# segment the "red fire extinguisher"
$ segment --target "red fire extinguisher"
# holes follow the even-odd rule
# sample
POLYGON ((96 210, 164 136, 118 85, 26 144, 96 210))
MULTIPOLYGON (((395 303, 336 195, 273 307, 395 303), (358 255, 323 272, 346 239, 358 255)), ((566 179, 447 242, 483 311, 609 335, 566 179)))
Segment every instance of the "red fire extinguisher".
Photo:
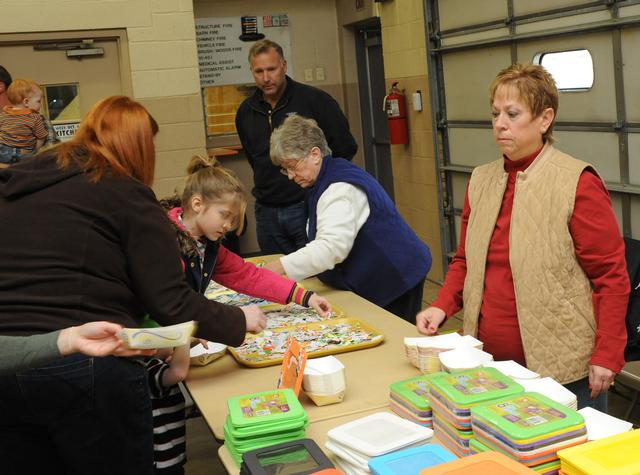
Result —
POLYGON ((383 110, 387 113, 390 144, 408 144, 409 140, 406 105, 405 100, 405 96, 401 94, 397 86, 399 82, 394 82, 392 86, 389 94, 384 97, 383 106, 383 110))

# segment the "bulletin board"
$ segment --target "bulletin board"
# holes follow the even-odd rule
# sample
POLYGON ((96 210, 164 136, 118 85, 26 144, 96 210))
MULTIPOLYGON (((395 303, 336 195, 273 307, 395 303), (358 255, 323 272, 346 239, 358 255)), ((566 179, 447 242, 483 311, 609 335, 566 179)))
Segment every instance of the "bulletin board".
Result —
MULTIPOLYGON (((287 14, 274 14, 261 16, 218 17, 200 18, 195 18, 196 35, 199 63, 201 87, 231 85, 250 84, 254 82, 248 63, 248 54, 250 49, 255 42, 264 38, 274 41, 282 47, 286 59, 291 57, 290 41, 289 18, 287 14)), ((288 74, 292 76, 292 66, 288 63, 288 74)))

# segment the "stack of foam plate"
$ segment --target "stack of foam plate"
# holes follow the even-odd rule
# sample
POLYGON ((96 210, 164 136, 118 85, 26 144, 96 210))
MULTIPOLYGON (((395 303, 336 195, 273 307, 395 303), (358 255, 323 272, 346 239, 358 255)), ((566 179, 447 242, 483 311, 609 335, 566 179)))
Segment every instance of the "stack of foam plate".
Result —
POLYGON ((576 411, 546 397, 538 393, 523 393, 476 406, 471 409, 471 419, 474 438, 489 449, 500 452, 540 473, 549 474, 557 473, 560 466, 560 461, 557 454, 559 450, 583 443, 588 439, 584 418, 576 411))
POLYGON ((493 360, 493 356, 488 353, 471 346, 463 346, 455 349, 439 353, 439 359, 443 369, 451 373, 464 371, 466 370, 478 368, 493 360))
POLYGON ((623 475, 640 474, 640 458, 637 453, 640 446, 640 430, 634 430, 566 449, 558 452, 561 462, 561 473, 568 475, 623 475))
POLYGON ((402 449, 414 447, 426 444, 433 435, 433 430, 418 425, 392 414, 384 412, 379 412, 355 420, 330 430, 327 435, 328 439, 325 445, 336 457, 334 462, 348 475, 361 475, 370 473, 368 462, 372 457, 376 457, 402 449))
POLYGON ((227 401, 228 414, 224 427, 225 444, 238 466, 242 461, 242 454, 248 451, 292 440, 304 438, 308 422, 306 413, 292 389, 279 389, 234 397, 227 401))
POLYGON ((404 342, 406 355, 413 365, 422 371, 422 373, 433 373, 441 370, 440 361, 438 357, 439 353, 465 346, 470 346, 478 349, 482 349, 483 343, 469 335, 462 336, 457 333, 450 333, 441 335, 411 338, 405 338, 404 342))
POLYGON ((504 374, 516 380, 517 381, 521 379, 525 380, 536 379, 540 377, 540 375, 512 360, 504 360, 502 361, 491 361, 482 365, 486 367, 492 367, 497 369, 504 374))
POLYGON ((567 407, 577 410, 577 396, 562 385, 550 377, 544 377, 546 378, 532 379, 516 379, 517 382, 522 385, 527 392, 537 392, 567 407))
POLYGON ((419 475, 460 475, 464 474, 481 475, 534 475, 536 472, 522 465, 499 453, 493 452, 474 455, 422 470, 419 475))
POLYGON ((375 475, 419 475, 420 471, 426 468, 442 464, 456 459, 456 457, 445 449, 440 446, 433 444, 427 444, 422 446, 401 450, 370 459, 368 463, 371 473, 375 475))
POLYGON ((590 407, 586 407, 577 411, 584 417, 587 428, 588 440, 597 440, 630 431, 634 427, 632 423, 609 415, 590 407))
POLYGON ((423 375, 394 383, 390 387, 390 398, 389 405, 391 410, 402 417, 418 424, 431 428, 433 424, 432 421, 432 412, 428 394, 429 390, 428 385, 430 380, 433 376, 441 373, 435 373, 433 374, 423 375))
POLYGON ((429 389, 429 394, 433 415, 433 426, 437 436, 442 443, 459 457, 470 454, 469 442, 473 435, 471 427, 471 408, 477 405, 523 392, 523 387, 494 368, 480 368, 457 373, 436 375, 430 380, 429 389))

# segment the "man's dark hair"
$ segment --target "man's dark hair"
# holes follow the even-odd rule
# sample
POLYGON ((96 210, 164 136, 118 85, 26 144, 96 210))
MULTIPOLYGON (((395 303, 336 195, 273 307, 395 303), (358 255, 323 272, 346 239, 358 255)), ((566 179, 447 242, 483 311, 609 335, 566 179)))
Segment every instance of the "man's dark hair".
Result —
POLYGON ((12 78, 10 74, 4 67, 0 65, 0 82, 4 83, 5 87, 5 89, 8 88, 12 81, 12 78))

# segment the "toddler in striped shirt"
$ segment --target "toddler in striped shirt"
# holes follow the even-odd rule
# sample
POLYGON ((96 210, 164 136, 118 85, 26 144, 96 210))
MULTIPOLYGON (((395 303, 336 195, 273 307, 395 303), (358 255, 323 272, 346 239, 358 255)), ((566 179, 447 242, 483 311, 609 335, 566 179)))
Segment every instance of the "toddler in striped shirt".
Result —
POLYGON ((34 154, 44 143, 48 135, 43 118, 39 113, 41 106, 42 92, 37 83, 28 79, 15 79, 7 89, 7 97, 11 103, 0 110, 0 164, 12 164, 34 154))

